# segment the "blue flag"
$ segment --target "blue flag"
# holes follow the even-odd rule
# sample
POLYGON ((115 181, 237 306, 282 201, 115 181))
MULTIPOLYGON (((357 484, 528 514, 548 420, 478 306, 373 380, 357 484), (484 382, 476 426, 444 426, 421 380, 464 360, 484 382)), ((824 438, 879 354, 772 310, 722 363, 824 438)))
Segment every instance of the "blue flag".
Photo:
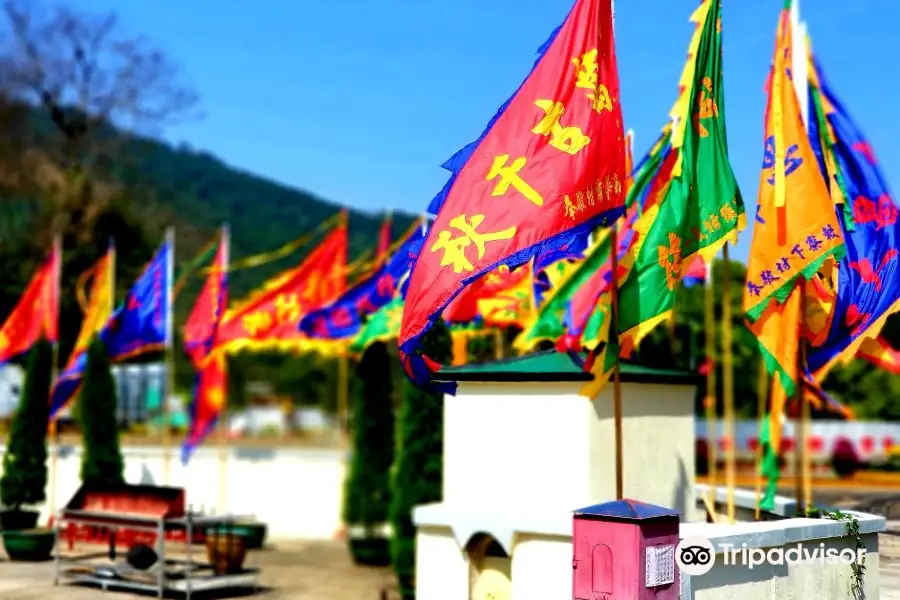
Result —
POLYGON ((371 275, 347 290, 343 295, 330 305, 311 312, 301 319, 298 328, 310 338, 328 340, 336 340, 348 338, 358 334, 363 324, 363 316, 372 315, 405 291, 411 266, 422 247, 427 235, 427 228, 416 227, 383 265, 371 275))
POLYGON ((810 370, 818 375, 837 362, 852 359, 864 338, 877 335, 886 317, 900 309, 900 225, 898 221, 898 209, 892 199, 871 147, 840 102, 831 91, 816 62, 814 77, 818 79, 811 86, 810 136, 820 164, 832 186, 840 186, 846 202, 852 209, 852 220, 843 210, 838 210, 846 243, 846 255, 839 265, 836 301, 833 320, 827 337, 822 345, 811 349, 808 357, 810 370), (836 176, 829 176, 826 161, 829 156, 834 156, 836 176))
MULTIPOLYGON (((119 306, 98 336, 104 344, 111 361, 122 361, 146 352, 163 350, 171 341, 170 336, 173 260, 171 243, 167 242, 159 249, 129 292, 124 303, 119 306)), ((53 390, 50 411, 51 419, 64 408, 79 389, 87 366, 87 351, 82 351, 67 370, 61 373, 53 390)))

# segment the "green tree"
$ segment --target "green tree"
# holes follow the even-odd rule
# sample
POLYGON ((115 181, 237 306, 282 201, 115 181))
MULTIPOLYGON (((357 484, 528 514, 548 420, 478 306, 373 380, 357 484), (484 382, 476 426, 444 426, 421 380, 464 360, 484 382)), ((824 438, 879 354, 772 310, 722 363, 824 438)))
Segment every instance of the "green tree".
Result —
MULTIPOLYGON (((442 495, 443 431, 443 395, 426 392, 407 381, 398 417, 398 453, 393 475, 391 517, 394 534, 392 550, 392 560, 403 600, 412 600, 415 596, 415 526, 412 520, 412 510, 417 505, 441 501, 442 495)), ((439 363, 449 364, 453 355, 449 331, 440 319, 423 338, 423 353, 439 363)))
POLYGON ((49 402, 52 371, 52 351, 50 343, 42 339, 30 351, 24 388, 3 459, 3 474, 0 480, 0 504, 17 512, 22 506, 39 504, 45 500, 45 489, 47 482, 47 445, 46 438, 49 419, 49 402))
POLYGON ((380 530, 389 520, 390 498, 390 471, 394 456, 394 414, 392 402, 391 358, 385 343, 377 342, 367 348, 356 370, 359 383, 353 407, 352 427, 353 445, 349 471, 345 486, 343 517, 351 532, 349 540, 351 553, 355 561, 362 564, 379 565, 390 564, 389 539, 380 530), (362 536, 353 535, 358 528, 362 528, 362 536))
POLYGON ((124 464, 119 444, 119 434, 116 419, 117 398, 115 384, 110 369, 110 365, 104 344, 96 338, 89 347, 86 371, 79 398, 83 446, 81 477, 84 484, 102 486, 124 484, 124 464))

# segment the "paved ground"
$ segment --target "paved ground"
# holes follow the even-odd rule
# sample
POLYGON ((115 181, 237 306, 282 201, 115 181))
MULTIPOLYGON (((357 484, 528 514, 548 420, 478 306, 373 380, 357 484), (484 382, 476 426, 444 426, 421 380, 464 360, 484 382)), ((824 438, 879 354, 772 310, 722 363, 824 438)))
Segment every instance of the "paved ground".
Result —
MULTIPOLYGON (((261 585, 265 588, 258 597, 269 600, 380 600, 382 588, 391 586, 394 580, 389 569, 365 568, 353 566, 347 555, 344 544, 338 542, 280 543, 276 549, 266 550, 248 557, 248 566, 252 566, 251 561, 258 560, 263 570, 261 585)), ((53 563, 28 564, 6 562, 0 557, 0 600, 119 600, 123 598, 135 598, 133 594, 100 591, 96 589, 67 586, 54 587, 52 583, 53 563)))

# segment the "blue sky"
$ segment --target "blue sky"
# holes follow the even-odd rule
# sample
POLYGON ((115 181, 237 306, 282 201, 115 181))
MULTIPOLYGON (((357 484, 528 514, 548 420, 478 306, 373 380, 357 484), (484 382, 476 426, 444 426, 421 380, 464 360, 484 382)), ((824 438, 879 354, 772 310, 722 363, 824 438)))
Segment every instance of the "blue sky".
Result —
MULTIPOLYGON (((388 207, 420 213, 448 178, 439 165, 459 148, 477 137, 500 104, 514 91, 531 67, 538 47, 567 14, 572 0, 196 0, 76 0, 75 4, 90 10, 116 10, 125 29, 151 38, 184 67, 201 99, 204 118, 166 131, 168 140, 211 152, 236 167, 309 191, 330 200, 374 212, 388 207)), ((883 0, 807 0, 801 4, 802 19, 808 23, 815 51, 830 81, 869 138, 895 191, 900 183, 900 143, 893 109, 900 79, 893 40, 900 17, 900 3, 883 0)), ((636 132, 636 154, 642 154, 656 137, 673 102, 692 29, 687 20, 698 0, 619 1, 616 11, 616 33, 625 123, 636 132)), ((724 0, 723 19, 727 124, 731 157, 750 215, 755 207, 762 152, 763 86, 772 55, 780 0, 724 0)), ((734 254, 744 259, 751 239, 746 231, 734 254)))

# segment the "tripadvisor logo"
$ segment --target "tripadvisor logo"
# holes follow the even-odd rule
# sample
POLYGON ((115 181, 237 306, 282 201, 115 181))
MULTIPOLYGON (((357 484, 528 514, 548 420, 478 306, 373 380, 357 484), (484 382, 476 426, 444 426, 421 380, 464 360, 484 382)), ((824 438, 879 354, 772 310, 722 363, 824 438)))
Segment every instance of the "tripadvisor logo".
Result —
MULTIPOLYGON (((861 565, 865 564, 866 549, 847 549, 829 548, 823 543, 812 545, 798 544, 790 547, 762 548, 751 548, 744 544, 739 547, 734 544, 724 543, 719 545, 718 550, 723 565, 742 565, 750 569, 764 565, 787 565, 806 562, 820 561, 826 564, 861 565)), ((676 562, 681 571, 688 575, 697 576, 708 573, 717 561, 717 549, 709 540, 699 537, 692 537, 681 540, 676 549, 676 562)))

